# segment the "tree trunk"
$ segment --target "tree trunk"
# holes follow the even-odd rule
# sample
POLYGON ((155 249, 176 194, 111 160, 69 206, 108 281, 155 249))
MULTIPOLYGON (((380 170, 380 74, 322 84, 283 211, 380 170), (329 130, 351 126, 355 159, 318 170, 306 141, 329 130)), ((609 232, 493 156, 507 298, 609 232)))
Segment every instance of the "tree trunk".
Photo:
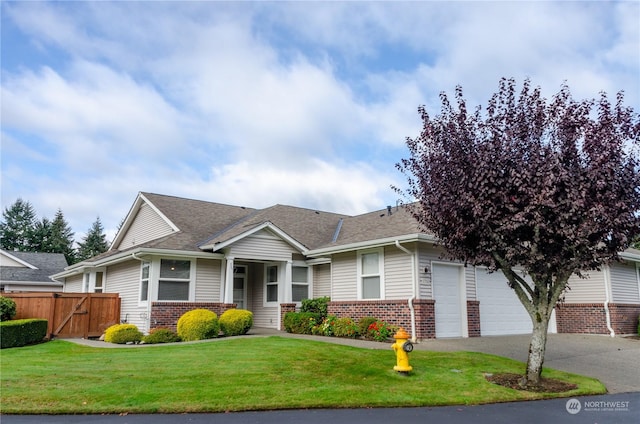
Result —
POLYGON ((546 346, 548 325, 550 314, 546 314, 536 311, 535 317, 533 317, 533 331, 530 343, 529 352, 525 376, 523 378, 520 383, 521 386, 532 385, 539 385, 545 353, 546 346))

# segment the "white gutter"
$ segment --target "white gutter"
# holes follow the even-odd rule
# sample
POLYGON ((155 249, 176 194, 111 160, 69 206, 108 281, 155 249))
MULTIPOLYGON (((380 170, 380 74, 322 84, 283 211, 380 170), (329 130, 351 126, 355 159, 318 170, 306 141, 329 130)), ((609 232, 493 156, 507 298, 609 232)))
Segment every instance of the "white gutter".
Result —
POLYGON ((609 307, 610 297, 610 289, 611 285, 610 278, 610 267, 606 264, 603 268, 604 283, 605 293, 605 300, 604 305, 606 320, 607 329, 609 330, 611 337, 615 337, 615 332, 611 325, 611 320, 609 307))
POLYGON ((416 281, 417 283, 416 272, 415 255, 410 251, 404 247, 400 244, 399 240, 395 240, 395 246, 407 254, 411 256, 412 280, 412 295, 408 301, 408 305, 410 310, 411 324, 411 340, 414 344, 416 341, 416 331, 415 312, 413 302, 416 298, 417 290, 416 281))
POLYGON ((343 245, 333 246, 311 250, 306 253, 306 256, 311 257, 319 257, 339 253, 343 253, 366 248, 376 248, 390 245, 394 245, 396 241, 407 242, 421 241, 430 242, 434 242, 436 241, 435 237, 424 234, 408 234, 406 235, 383 238, 345 244, 343 245))

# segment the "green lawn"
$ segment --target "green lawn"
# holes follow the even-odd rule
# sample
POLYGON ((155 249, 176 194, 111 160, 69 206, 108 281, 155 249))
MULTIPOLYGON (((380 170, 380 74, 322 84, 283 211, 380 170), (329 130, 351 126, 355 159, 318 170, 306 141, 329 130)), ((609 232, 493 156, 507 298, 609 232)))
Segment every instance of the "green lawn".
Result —
MULTIPOLYGON (((409 356, 414 370, 408 377, 394 372, 395 356, 393 350, 370 350, 313 341, 278 337, 259 338, 237 337, 208 343, 180 344, 123 349, 91 348, 60 340, 21 348, 4 349, 1 353, 1 383, 2 413, 9 414, 65 413, 100 413, 207 412, 297 408, 420 406, 487 403, 555 397, 559 395, 522 392, 488 383, 482 373, 523 372, 525 364, 496 356, 467 352, 447 353, 415 351, 409 356)), ((547 369, 543 375, 577 384, 579 389, 561 394, 567 396, 605 393, 605 387, 597 380, 547 369)))

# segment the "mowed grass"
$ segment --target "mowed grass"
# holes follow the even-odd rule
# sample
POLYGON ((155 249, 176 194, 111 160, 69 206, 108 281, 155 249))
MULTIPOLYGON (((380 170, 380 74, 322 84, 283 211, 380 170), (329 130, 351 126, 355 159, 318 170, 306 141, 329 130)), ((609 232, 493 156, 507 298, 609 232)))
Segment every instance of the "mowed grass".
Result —
POLYGON ((496 356, 466 352, 447 353, 415 351, 409 357, 414 370, 408 377, 394 372, 395 354, 392 350, 370 350, 314 341, 279 337, 256 338, 238 337, 210 342, 120 349, 93 348, 59 340, 32 346, 1 350, 1 413, 16 414, 155 413, 211 412, 300 408, 327 408, 425 406, 487 403, 606 393, 605 387, 594 379, 546 369, 543 376, 578 384, 577 390, 558 394, 529 393, 510 389, 487 382, 484 373, 523 373, 525 364, 496 356))

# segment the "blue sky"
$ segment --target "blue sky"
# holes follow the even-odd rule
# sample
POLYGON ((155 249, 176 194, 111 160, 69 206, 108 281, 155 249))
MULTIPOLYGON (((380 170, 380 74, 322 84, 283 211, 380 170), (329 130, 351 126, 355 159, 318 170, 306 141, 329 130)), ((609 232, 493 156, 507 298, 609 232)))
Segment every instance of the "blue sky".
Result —
POLYGON ((439 109, 438 94, 461 84, 470 105, 483 104, 497 88, 500 77, 529 78, 550 97, 566 80, 575 98, 593 98, 603 89, 611 95, 624 89, 627 104, 640 111, 640 2, 58 2, 1 2, 2 45, 1 104, 1 198, 3 210, 20 197, 31 202, 39 215, 51 218, 60 207, 79 239, 99 215, 110 239, 140 190, 259 208, 279 203, 352 214, 381 209, 398 200, 390 185, 403 186, 405 179, 393 166, 407 155, 404 138, 417 136, 422 126, 416 108, 423 104, 434 115, 439 109))

